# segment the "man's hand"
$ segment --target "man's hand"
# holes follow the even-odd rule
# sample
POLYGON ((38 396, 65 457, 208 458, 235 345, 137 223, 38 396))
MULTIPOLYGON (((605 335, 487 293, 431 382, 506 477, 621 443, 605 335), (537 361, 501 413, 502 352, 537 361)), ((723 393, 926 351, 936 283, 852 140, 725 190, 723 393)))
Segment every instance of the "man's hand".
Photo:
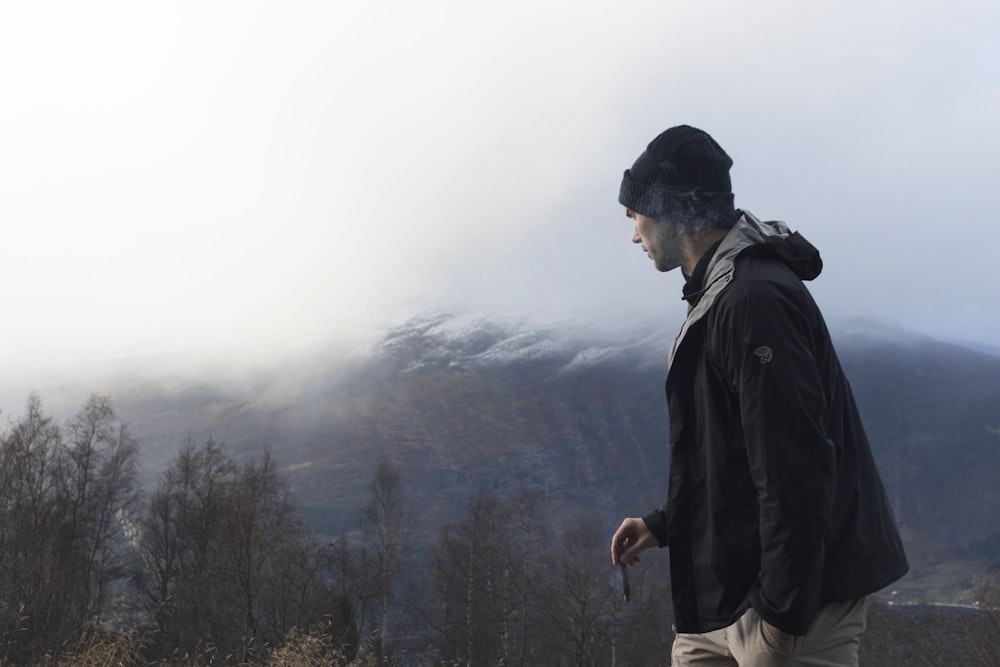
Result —
POLYGON ((794 636, 783 631, 772 625, 766 621, 763 621, 766 629, 771 636, 786 652, 790 654, 794 653, 794 636))
POLYGON ((614 534, 611 543, 611 555, 612 563, 616 566, 638 562, 640 552, 657 544, 655 538, 641 518, 626 518, 614 534), (619 555, 619 543, 624 548, 619 555))

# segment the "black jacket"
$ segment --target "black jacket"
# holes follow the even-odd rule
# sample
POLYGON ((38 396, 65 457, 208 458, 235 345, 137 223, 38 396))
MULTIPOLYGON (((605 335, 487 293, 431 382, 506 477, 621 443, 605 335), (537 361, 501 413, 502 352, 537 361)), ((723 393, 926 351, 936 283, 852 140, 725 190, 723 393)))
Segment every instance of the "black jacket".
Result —
POLYGON ((796 635, 804 634, 822 603, 854 599, 879 590, 903 575, 908 568, 898 532, 850 389, 833 348, 824 320, 802 281, 817 277, 822 266, 817 249, 781 223, 763 223, 746 212, 721 243, 706 270, 703 290, 692 307, 672 350, 666 388, 670 419, 669 497, 663 507, 643 518, 661 546, 669 546, 673 599, 678 632, 701 633, 730 625, 751 605, 775 627, 796 635))

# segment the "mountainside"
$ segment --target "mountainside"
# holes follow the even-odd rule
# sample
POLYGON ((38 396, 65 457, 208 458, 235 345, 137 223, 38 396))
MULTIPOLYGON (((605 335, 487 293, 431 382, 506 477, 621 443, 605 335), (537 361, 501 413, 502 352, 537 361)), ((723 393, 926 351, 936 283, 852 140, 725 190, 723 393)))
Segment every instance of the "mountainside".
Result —
POLYGON ((665 447, 667 424, 662 392, 668 336, 650 338, 650 331, 565 334, 485 321, 462 322, 447 315, 412 321, 388 331, 375 346, 349 360, 333 359, 290 378, 280 373, 256 378, 252 384, 162 385, 153 381, 110 390, 120 411, 146 445, 146 477, 150 480, 188 435, 198 441, 210 435, 232 450, 254 454, 266 446, 289 471, 296 492, 317 528, 337 532, 354 525, 378 454, 388 452, 403 471, 407 490, 429 530, 456 518, 476 491, 487 488, 501 495, 516 492, 521 485, 543 488, 559 514, 614 517, 659 503, 667 461, 665 447))
MULTIPOLYGON (((354 527, 378 455, 386 451, 401 469, 407 494, 419 512, 420 527, 429 541, 440 525, 457 519, 476 490, 489 489, 504 497, 523 486, 543 488, 558 522, 586 517, 612 529, 623 516, 644 512, 660 503, 666 492, 667 418, 663 395, 666 356, 675 331, 651 325, 600 331, 550 329, 441 315, 413 320, 386 331, 378 343, 349 359, 311 360, 295 373, 282 368, 242 383, 166 384, 148 381, 107 390, 144 445, 145 475, 150 481, 187 435, 199 441, 211 435, 234 452, 252 455, 266 447, 285 468, 313 526, 336 533, 354 527)), ((1000 358, 894 330, 878 323, 857 321, 835 331, 838 350, 860 406, 918 578, 930 579, 955 560, 1000 556, 997 475, 1000 470, 1000 358)), ((952 594, 961 586, 962 568, 956 569, 943 585, 952 594)))
POLYGON ((897 517, 902 527, 923 534, 916 560, 956 552, 972 557, 997 555, 1000 547, 1000 485, 996 484, 1000 476, 1000 358, 918 336, 879 337, 849 329, 840 335, 840 357, 849 377, 897 517))

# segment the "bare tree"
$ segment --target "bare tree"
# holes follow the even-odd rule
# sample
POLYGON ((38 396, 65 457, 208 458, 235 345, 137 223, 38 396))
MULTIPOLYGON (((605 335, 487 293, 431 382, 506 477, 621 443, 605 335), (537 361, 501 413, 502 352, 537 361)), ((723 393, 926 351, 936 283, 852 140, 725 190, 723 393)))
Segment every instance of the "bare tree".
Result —
POLYGON ((515 564, 510 547, 513 541, 510 530, 510 513, 493 494, 481 492, 470 501, 465 521, 443 528, 433 550, 433 577, 438 607, 433 623, 438 635, 439 651, 446 660, 463 663, 467 666, 509 664, 511 648, 510 635, 511 619, 516 617, 518 595, 513 593, 513 587, 520 578, 513 570, 515 564))
MULTIPOLYGON (((674 637, 672 600, 670 591, 668 553, 664 550, 645 559, 641 565, 630 568, 631 594, 628 603, 623 603, 620 589, 616 588, 612 614, 614 615, 611 639, 615 658, 610 664, 634 667, 661 665, 670 653, 674 637)), ((613 580, 616 586, 619 582, 616 572, 613 580)))
POLYGON ((299 578, 311 574, 303 566, 308 556, 302 536, 302 525, 287 485, 278 475, 272 458, 266 452, 261 461, 249 461, 241 464, 226 500, 223 538, 226 544, 227 568, 233 575, 237 594, 235 602, 244 623, 242 630, 242 659, 247 659, 269 642, 273 644, 280 641, 280 636, 263 634, 262 619, 271 629, 290 624, 287 619, 282 623, 275 618, 283 611, 285 616, 291 613, 290 609, 279 610, 286 587, 294 586, 299 578), (277 592, 270 596, 264 594, 269 587, 277 592))
POLYGON ((327 546, 330 583, 334 598, 337 602, 339 613, 334 616, 339 622, 332 636, 335 647, 345 652, 353 659, 356 655, 359 642, 359 631, 357 619, 363 618, 365 609, 363 605, 365 584, 357 552, 352 547, 347 535, 341 534, 327 546))
POLYGON ((115 584, 123 581, 127 575, 126 563, 131 549, 125 530, 137 517, 139 496, 135 481, 137 444, 125 425, 118 420, 108 397, 93 394, 80 411, 68 423, 64 473, 59 480, 71 528, 71 544, 67 545, 77 556, 75 613, 81 618, 101 619, 102 613, 109 611, 109 597, 115 584))
POLYGON ((168 467, 151 498, 141 526, 141 551, 144 569, 140 582, 146 608, 155 620, 160 652, 177 651, 193 655, 201 642, 219 636, 217 618, 224 613, 225 587, 224 570, 218 560, 224 507, 228 490, 236 471, 235 464, 224 455, 219 445, 211 438, 198 448, 189 440, 168 467))
POLYGON ((291 632, 303 632, 322 625, 325 631, 350 640, 353 620, 344 610, 344 600, 337 595, 329 575, 335 556, 334 549, 306 533, 287 484, 270 456, 236 463, 211 438, 199 448, 189 442, 171 464, 151 498, 142 526, 141 542, 144 567, 142 591, 145 604, 157 627, 155 653, 161 657, 174 654, 191 655, 205 652, 247 663, 265 659, 269 647, 278 646, 291 632))
POLYGON ((0 613, 6 658, 14 662, 30 662, 45 654, 57 656, 64 646, 113 619, 115 611, 113 591, 123 598, 129 551, 126 529, 139 501, 135 485, 136 446, 125 426, 118 421, 107 397, 92 396, 65 429, 68 439, 44 412, 37 394, 27 400, 25 413, 4 437, 0 449, 0 566, 0 613))
POLYGON ((33 393, 27 401, 25 412, 3 439, 0 493, 2 493, 0 519, 0 611, 3 625, 3 645, 5 658, 16 664, 33 661, 43 655, 49 645, 69 638, 68 620, 64 613, 60 587, 69 567, 61 559, 60 534, 65 524, 60 508, 55 472, 60 464, 61 441, 59 429, 43 411, 39 397, 33 393))
POLYGON ((572 663, 560 658, 551 664, 570 664, 576 667, 588 667, 609 663, 613 636, 613 624, 622 593, 615 585, 614 572, 607 565, 602 532, 595 525, 581 524, 568 529, 561 540, 561 555, 554 560, 553 577, 549 580, 546 597, 549 601, 549 629, 554 640, 550 646, 563 656, 572 656, 572 663))
POLYGON ((531 653, 538 639, 536 630, 540 625, 536 610, 538 606, 533 599, 533 594, 541 589, 542 570, 537 564, 544 561, 545 544, 543 538, 546 533, 552 534, 551 529, 546 530, 546 522, 544 514, 544 495, 542 490, 537 488, 522 488, 512 507, 516 533, 511 545, 520 545, 518 580, 519 603, 516 609, 511 611, 511 615, 517 614, 516 640, 517 648, 510 664, 516 664, 522 666, 533 664, 531 653))
POLYGON ((404 496, 399 472, 388 456, 382 456, 378 460, 373 478, 369 488, 369 499, 362 513, 361 526, 363 543, 362 565, 372 564, 365 577, 373 584, 371 589, 377 602, 379 617, 373 630, 377 641, 379 664, 386 664, 388 646, 390 639, 390 621, 395 589, 402 562, 410 540, 409 530, 413 516, 404 496))

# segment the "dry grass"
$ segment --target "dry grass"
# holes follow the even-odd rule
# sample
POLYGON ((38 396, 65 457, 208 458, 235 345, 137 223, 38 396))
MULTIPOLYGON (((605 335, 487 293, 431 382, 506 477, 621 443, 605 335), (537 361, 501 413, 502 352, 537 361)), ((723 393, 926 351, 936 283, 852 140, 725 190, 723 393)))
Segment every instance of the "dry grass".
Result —
MULTIPOLYGON (((391 659, 381 666, 376 652, 370 646, 366 656, 354 657, 344 650, 334 648, 331 634, 322 630, 314 633, 291 633, 282 646, 271 649, 259 660, 242 662, 231 656, 219 656, 211 646, 205 646, 194 655, 173 656, 169 658, 151 660, 147 652, 152 643, 149 637, 137 631, 118 633, 100 633, 84 638, 77 647, 57 658, 48 658, 38 662, 38 667, 201 667, 211 665, 223 665, 235 667, 313 667, 317 665, 328 665, 334 667, 383 667, 399 664, 391 659)), ((12 664, 0 659, 0 667, 7 667, 12 664)))
MULTIPOLYGON (((869 609, 869 627, 862 639, 861 663, 870 667, 937 667, 941 665, 961 665, 969 667, 995 667, 1000 650, 1000 610, 945 607, 933 605, 889 605, 875 601, 869 609)), ((220 656, 211 646, 205 645, 195 654, 152 660, 149 656, 153 638, 135 630, 118 633, 100 632, 87 637, 70 653, 37 662, 38 667, 138 667, 146 664, 155 667, 203 667, 220 665, 228 667, 310 667, 321 665, 336 667, 397 667, 400 663, 392 658, 380 665, 376 643, 368 643, 357 657, 335 647, 332 634, 324 627, 311 632, 297 632, 290 634, 282 645, 270 649, 253 661, 240 661, 232 656, 220 656)), ((449 663, 414 657, 405 664, 451 667, 449 663)), ((0 667, 13 667, 10 663, 0 658, 0 667)))
POLYGON ((143 650, 148 646, 148 639, 137 631, 132 630, 119 633, 102 633, 84 638, 79 647, 53 664, 59 667, 129 667, 149 664, 143 650))

